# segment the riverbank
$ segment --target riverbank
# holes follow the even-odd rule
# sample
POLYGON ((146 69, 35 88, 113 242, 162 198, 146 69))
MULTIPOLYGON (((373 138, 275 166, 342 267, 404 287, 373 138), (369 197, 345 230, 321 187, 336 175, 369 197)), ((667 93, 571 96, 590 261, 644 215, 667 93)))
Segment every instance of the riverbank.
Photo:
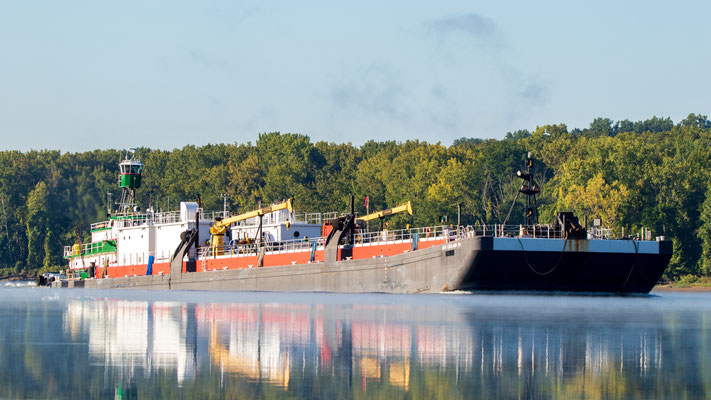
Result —
POLYGON ((711 292, 711 286, 696 286, 692 285, 690 286, 684 285, 680 285, 672 283, 673 284, 669 284, 657 285, 653 288, 652 292, 711 292))
POLYGON ((17 275, 1 276, 0 277, 0 281, 29 281, 34 280, 36 279, 36 275, 16 274, 17 275))

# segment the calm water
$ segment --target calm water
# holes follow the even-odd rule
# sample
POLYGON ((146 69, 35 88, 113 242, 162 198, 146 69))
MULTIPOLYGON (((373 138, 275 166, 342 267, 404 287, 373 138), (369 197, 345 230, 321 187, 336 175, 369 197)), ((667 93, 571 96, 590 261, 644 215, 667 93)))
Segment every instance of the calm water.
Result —
POLYGON ((455 294, 449 295, 357 295, 112 291, 2 287, 0 293, 0 397, 5 398, 367 398, 692 398, 711 398, 711 294, 668 293, 647 297, 589 297, 455 294))

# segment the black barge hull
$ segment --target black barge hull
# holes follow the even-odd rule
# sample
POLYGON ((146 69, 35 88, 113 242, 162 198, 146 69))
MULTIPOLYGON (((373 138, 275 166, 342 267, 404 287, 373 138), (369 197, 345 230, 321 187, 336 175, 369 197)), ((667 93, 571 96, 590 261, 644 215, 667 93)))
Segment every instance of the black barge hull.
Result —
POLYGON ((628 240, 611 241, 593 240, 570 240, 558 239, 549 246, 533 246, 539 240, 553 240, 544 239, 493 238, 481 238, 481 248, 476 254, 472 267, 462 280, 460 288, 464 290, 589 292, 612 293, 649 293, 661 277, 670 261, 672 253, 672 243, 668 241, 653 242, 649 241, 643 242, 628 240))

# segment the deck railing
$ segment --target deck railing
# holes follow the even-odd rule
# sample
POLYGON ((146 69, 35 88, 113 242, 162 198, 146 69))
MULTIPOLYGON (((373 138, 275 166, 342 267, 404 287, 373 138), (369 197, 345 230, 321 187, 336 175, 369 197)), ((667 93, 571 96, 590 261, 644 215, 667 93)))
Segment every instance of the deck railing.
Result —
POLYGON ((228 244, 214 248, 210 246, 200 247, 199 258, 209 257, 213 257, 221 255, 240 255, 257 254, 260 248, 263 248, 265 252, 286 252, 303 251, 311 249, 315 241, 317 247, 323 247, 323 238, 308 238, 310 239, 292 240, 280 242, 266 242, 259 245, 255 242, 249 243, 234 243, 228 244))
POLYGON ((560 225, 547 224, 547 225, 520 225, 488 224, 490 225, 484 224, 480 225, 467 226, 465 229, 468 237, 479 236, 506 237, 521 237, 544 238, 564 238, 564 233, 560 225))
MULTIPOLYGON (((371 245, 392 242, 412 241, 415 236, 421 241, 446 239, 453 240, 466 236, 467 232, 464 227, 434 226, 429 227, 371 232, 357 232, 354 236, 355 245, 371 245)), ((316 247, 322 250, 326 239, 320 236, 319 238, 297 239, 280 242, 267 242, 260 244, 265 252, 281 252, 304 251, 312 249, 314 242, 316 247)), ((256 254, 259 249, 256 243, 232 243, 217 247, 201 247, 199 257, 215 257, 221 255, 256 254)))
POLYGON ((110 220, 94 223, 90 225, 90 230, 93 231, 110 228, 115 226, 120 227, 140 226, 150 222, 155 224, 172 223, 181 222, 181 215, 179 211, 169 211, 171 212, 144 213, 133 215, 116 216, 110 220))
POLYGON ((387 230, 371 232, 359 232, 355 234, 355 244, 376 244, 386 242, 390 242, 412 240, 417 234, 418 240, 423 240, 447 238, 451 240, 461 237, 465 235, 464 227, 455 227, 440 225, 442 226, 433 226, 407 229, 393 230, 387 230))
MULTIPOLYGON (((518 225, 488 224, 490 225, 479 225, 467 226, 465 229, 467 237, 480 236, 507 237, 553 238, 565 238, 566 234, 560 225, 556 224, 518 225)), ((658 239, 653 237, 651 231, 646 228, 642 228, 640 232, 624 234, 615 234, 610 227, 595 227, 588 226, 586 236, 587 239, 630 239, 651 241, 658 239)))
MULTIPOLYGON (((394 242, 413 241, 416 236, 418 241, 439 240, 445 239, 450 241, 466 237, 488 236, 495 237, 564 238, 565 233, 559 224, 537 225, 526 225, 480 224, 465 226, 454 226, 440 225, 407 229, 387 230, 370 232, 364 231, 358 231, 353 236, 353 240, 356 245, 373 245, 394 242)), ((259 246, 255 243, 239 243, 233 242, 217 248, 206 246, 200 247, 199 258, 207 258, 223 255, 256 254, 262 249, 266 252, 287 252, 306 251, 312 249, 315 243, 317 248, 322 249, 324 245, 325 237, 297 239, 280 242, 263 242, 259 246)), ((180 212, 167 212, 169 213, 143 214, 131 218, 115 219, 114 223, 122 224, 143 223, 147 221, 158 222, 180 222, 180 212)), ((93 243, 83 244, 80 249, 74 246, 64 246, 64 257, 89 254, 104 251, 106 242, 93 243)), ((614 239, 611 229, 602 227, 588 227, 587 239, 614 239)), ((310 223, 317 220, 325 221, 325 214, 300 214, 298 220, 310 223)), ((637 239, 651 240, 651 232, 644 228, 637 239)), ((96 226, 110 221, 106 221, 91 225, 96 226)))
MULTIPOLYGON (((90 225, 90 230, 93 231, 115 227, 127 227, 143 225, 149 223, 157 224, 174 223, 181 222, 181 211, 169 211, 165 212, 145 212, 137 214, 122 215, 118 215, 109 220, 97 222, 90 225)), ((320 225, 326 221, 336 218, 338 214, 335 211, 326 213, 296 213, 290 222, 297 223, 315 224, 320 225)), ((217 211, 206 211, 200 209, 200 219, 214 221, 218 218, 224 219, 231 216, 231 212, 217 211)))
POLYGON ((116 251, 115 243, 106 241, 99 241, 101 242, 88 243, 80 245, 76 244, 71 246, 64 246, 64 257, 66 258, 74 256, 87 255, 97 253, 116 251))
POLYGON ((295 213, 293 222, 311 224, 321 225, 326 219, 335 217, 335 213, 295 213), (333 214, 333 216, 330 215, 333 214))

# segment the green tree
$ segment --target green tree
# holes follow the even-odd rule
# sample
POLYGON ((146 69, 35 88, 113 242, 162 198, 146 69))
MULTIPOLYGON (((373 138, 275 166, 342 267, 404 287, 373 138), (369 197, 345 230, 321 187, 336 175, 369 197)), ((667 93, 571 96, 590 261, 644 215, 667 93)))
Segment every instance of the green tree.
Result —
POLYGON ((590 123, 589 131, 591 135, 596 136, 613 136, 617 133, 614 125, 614 121, 608 118, 597 118, 590 123))
POLYGON ((49 195, 49 191, 45 182, 39 182, 28 196, 27 205, 27 212, 25 222, 27 231, 28 245, 27 266, 32 269, 38 269, 44 265, 45 257, 45 238, 48 232, 49 195))
POLYGON ((711 276, 711 185, 706 194, 706 198, 701 208, 700 219, 701 225, 698 232, 698 237, 701 242, 702 254, 699 262, 701 273, 706 276, 711 276))

